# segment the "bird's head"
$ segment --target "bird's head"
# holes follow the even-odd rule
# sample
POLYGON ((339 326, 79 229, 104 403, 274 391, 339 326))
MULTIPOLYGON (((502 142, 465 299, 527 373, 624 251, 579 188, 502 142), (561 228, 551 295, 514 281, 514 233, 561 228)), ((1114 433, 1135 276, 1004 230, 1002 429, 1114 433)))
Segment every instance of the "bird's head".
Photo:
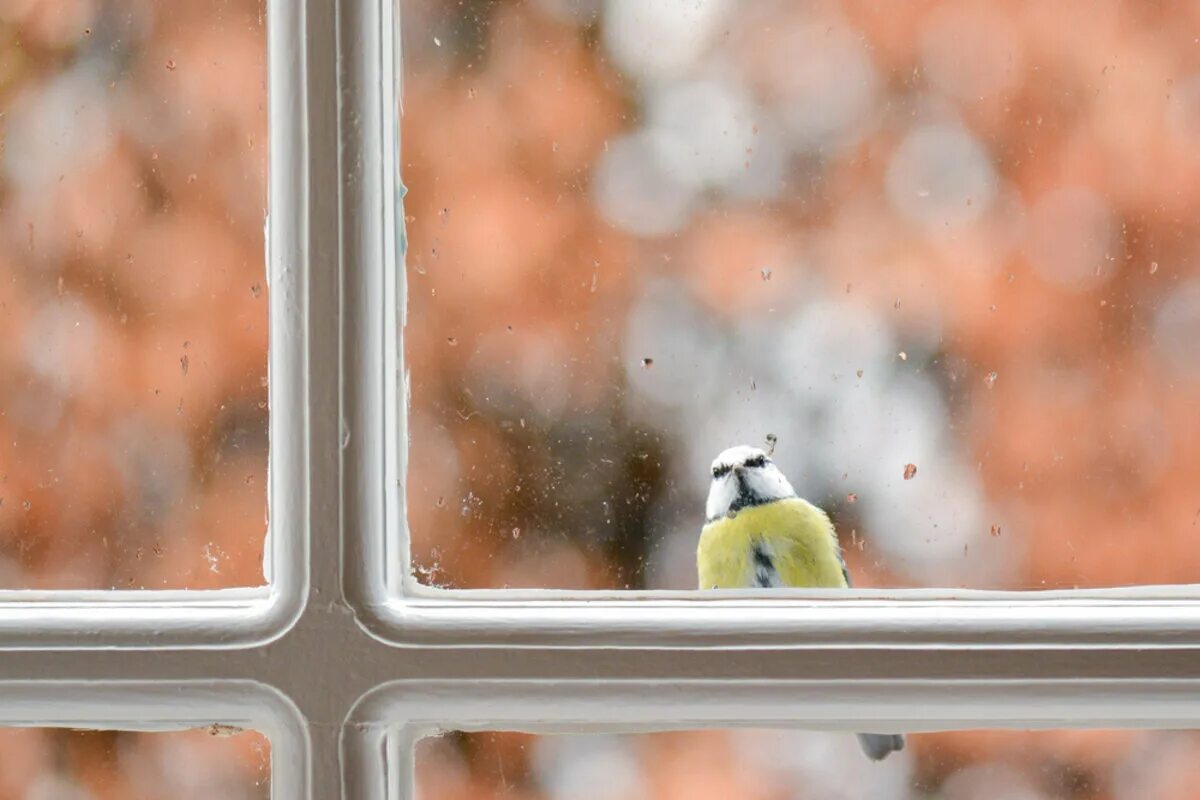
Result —
POLYGON ((719 454, 711 466, 712 481, 706 505, 706 521, 712 521, 744 508, 795 496, 795 491, 786 478, 766 453, 758 448, 743 445, 730 448, 719 454))

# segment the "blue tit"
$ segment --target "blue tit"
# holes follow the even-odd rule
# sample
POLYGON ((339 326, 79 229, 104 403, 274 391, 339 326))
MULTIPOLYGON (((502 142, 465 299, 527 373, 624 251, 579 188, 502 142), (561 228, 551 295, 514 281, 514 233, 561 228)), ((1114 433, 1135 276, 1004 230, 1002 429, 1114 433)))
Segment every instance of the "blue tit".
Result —
MULTIPOLYGON (((724 450, 711 464, 712 480, 706 506, 706 518, 696 551, 700 589, 743 588, 810 587, 849 588, 850 581, 833 525, 825 513, 797 495, 788 480, 763 450, 745 445, 724 450)), ((869 758, 877 761, 905 746, 903 735, 858 734, 860 745, 869 758)))

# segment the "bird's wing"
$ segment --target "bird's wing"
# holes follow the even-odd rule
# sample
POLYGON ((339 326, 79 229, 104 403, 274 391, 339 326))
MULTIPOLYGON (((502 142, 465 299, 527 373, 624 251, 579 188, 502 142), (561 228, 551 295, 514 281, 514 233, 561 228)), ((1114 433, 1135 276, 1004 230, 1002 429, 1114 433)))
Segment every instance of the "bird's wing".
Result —
POLYGON ((788 512, 787 519, 778 519, 778 524, 770 526, 764 537, 783 586, 843 588, 849 585, 848 571, 838 545, 836 534, 827 515, 818 508, 797 498, 781 503, 788 512))

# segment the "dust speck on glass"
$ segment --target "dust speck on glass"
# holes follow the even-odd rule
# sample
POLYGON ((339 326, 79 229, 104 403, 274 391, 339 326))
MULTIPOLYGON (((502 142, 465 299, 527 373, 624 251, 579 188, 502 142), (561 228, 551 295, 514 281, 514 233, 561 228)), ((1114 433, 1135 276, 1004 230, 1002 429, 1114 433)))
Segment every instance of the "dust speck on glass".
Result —
POLYGON ((405 360, 411 376, 408 506, 414 572, 422 582, 449 587, 696 588, 696 548, 714 456, 732 445, 764 446, 774 434, 774 459, 799 494, 832 515, 855 586, 1039 589, 1199 581, 1200 376, 1194 343, 1199 332, 1200 61, 1180 27, 1200 19, 1177 6, 961 3, 907 4, 604 0, 400 1, 404 59, 401 163, 407 231, 405 360))
POLYGON ((267 304, 263 239, 266 202, 266 0, 220 0, 182 5, 161 0, 106 0, 102 2, 0 2, 0 589, 201 589, 261 585, 266 522, 267 404, 267 304))

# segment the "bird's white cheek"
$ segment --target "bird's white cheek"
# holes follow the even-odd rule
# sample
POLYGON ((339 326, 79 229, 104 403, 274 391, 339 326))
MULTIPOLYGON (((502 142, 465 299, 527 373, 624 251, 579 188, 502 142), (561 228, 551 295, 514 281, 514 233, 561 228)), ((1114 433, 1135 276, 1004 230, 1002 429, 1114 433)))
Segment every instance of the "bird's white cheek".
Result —
POLYGON ((730 475, 712 482, 706 505, 706 519, 713 519, 724 515, 728 510, 736 498, 738 491, 736 483, 730 475))

